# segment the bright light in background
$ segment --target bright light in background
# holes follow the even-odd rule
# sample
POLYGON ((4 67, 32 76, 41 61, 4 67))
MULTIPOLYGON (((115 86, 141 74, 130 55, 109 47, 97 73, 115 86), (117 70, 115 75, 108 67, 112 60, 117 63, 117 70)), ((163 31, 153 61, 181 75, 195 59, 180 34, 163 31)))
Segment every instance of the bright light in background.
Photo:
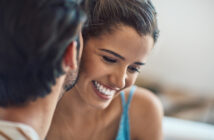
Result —
POLYGON ((160 80, 160 82, 174 86, 189 88, 194 90, 203 92, 204 94, 209 93, 214 93, 214 26, 214 0, 152 0, 158 12, 158 19, 160 31, 160 37, 151 56, 148 60, 147 66, 142 70, 142 76, 146 77, 150 76, 155 79, 156 78, 160 80))

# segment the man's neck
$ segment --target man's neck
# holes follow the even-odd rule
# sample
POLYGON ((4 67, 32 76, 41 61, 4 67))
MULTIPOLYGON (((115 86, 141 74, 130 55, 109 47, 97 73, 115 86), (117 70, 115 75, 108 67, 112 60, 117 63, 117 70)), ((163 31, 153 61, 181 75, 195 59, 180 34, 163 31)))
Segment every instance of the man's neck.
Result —
POLYGON ((44 139, 50 126, 50 125, 54 111, 55 111, 56 105, 58 101, 60 91, 65 77, 63 76, 62 76, 56 80, 56 86, 55 84, 52 88, 52 92, 44 98, 39 98, 35 101, 32 101, 27 104, 23 106, 17 107, 0 108, 0 119, 3 120, 15 122, 23 123, 28 125, 35 129, 41 139, 44 139))

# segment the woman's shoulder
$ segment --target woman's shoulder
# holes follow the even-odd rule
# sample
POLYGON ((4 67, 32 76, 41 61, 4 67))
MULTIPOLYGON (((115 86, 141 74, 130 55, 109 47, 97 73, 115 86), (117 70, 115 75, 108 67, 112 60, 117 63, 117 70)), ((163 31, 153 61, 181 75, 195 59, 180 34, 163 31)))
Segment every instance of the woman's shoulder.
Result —
POLYGON ((133 96, 133 100, 135 100, 134 103, 138 106, 145 106, 145 105, 153 108, 162 109, 161 107, 162 107, 161 103, 157 96, 154 93, 147 89, 140 87, 136 86, 136 88, 133 96))
MULTIPOLYGON (((162 106, 160 101, 156 95, 154 93, 147 89, 141 87, 135 86, 136 87, 134 91, 133 98, 132 96, 131 108, 132 106, 137 107, 136 110, 139 107, 144 107, 144 109, 141 108, 140 111, 147 111, 147 109, 156 109, 162 111, 162 106), (148 107, 150 108, 147 108, 148 107)), ((130 95, 129 95, 131 91, 131 88, 134 88, 132 87, 125 90, 126 96, 127 99, 130 95)))
MULTIPOLYGON (((144 88, 138 87, 137 86, 133 95, 132 101, 130 105, 130 109, 129 112, 130 118, 131 132, 133 135, 131 136, 137 136, 134 138, 139 139, 143 139, 141 138, 148 139, 159 139, 161 136, 161 130, 163 111, 162 106, 158 98, 155 94, 148 90, 144 88)), ((125 92, 130 93, 130 89, 129 89, 125 92)))

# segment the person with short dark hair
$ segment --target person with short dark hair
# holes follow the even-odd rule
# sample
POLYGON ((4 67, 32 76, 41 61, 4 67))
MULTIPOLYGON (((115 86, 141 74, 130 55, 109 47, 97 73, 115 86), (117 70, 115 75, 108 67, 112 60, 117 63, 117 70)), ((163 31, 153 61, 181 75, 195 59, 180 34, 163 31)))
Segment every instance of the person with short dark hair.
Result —
POLYGON ((88 19, 83 29, 83 37, 84 43, 83 56, 81 61, 79 79, 77 83, 62 99, 57 107, 47 138, 49 140, 59 140, 57 139, 68 140, 72 139, 79 140, 162 140, 162 120, 163 112, 161 103, 152 92, 140 87, 134 86, 134 83, 141 69, 146 63, 147 58, 159 36, 159 32, 157 24, 156 11, 150 0, 88 0, 86 3, 86 10, 88 15, 88 19))
POLYGON ((58 101, 62 95, 61 89, 63 85, 66 73, 73 73, 72 77, 74 80, 71 84, 73 85, 77 76, 78 65, 82 48, 81 35, 81 28, 86 18, 84 11, 80 8, 81 0, 0 0, 0 140, 5 139, 19 140, 30 139, 36 140, 39 139, 44 139, 49 128, 54 111, 58 101))

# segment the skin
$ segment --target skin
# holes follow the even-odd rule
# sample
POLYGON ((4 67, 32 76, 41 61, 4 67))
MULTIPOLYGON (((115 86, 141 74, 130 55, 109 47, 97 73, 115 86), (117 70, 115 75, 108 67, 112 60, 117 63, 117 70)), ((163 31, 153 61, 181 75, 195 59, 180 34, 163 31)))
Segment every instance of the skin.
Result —
MULTIPOLYGON (((47 139, 50 140, 55 140, 59 139, 68 140, 72 139, 85 140, 89 139, 92 140, 104 140, 115 139, 116 137, 122 112, 121 97, 118 96, 120 91, 124 90, 127 98, 130 90, 130 86, 132 86, 136 80, 140 68, 146 63, 146 59, 153 47, 154 43, 152 37, 148 35, 140 35, 132 28, 128 26, 122 25, 110 34, 104 34, 98 37, 90 38, 85 43, 85 47, 84 47, 79 80, 73 89, 69 91, 69 93, 64 96, 57 107, 47 139), (98 96, 96 88, 94 86, 93 81, 97 81, 107 88, 116 91, 114 95, 105 100, 99 96, 98 96)), ((158 99, 148 90, 141 88, 137 88, 134 94, 130 107, 130 116, 131 138, 133 140, 160 140, 161 138, 162 107, 158 99)))
MULTIPOLYGON (((50 126, 55 109, 60 97, 61 97, 63 92, 62 91, 63 84, 65 80, 66 76, 66 74, 63 75, 56 79, 56 84, 52 87, 51 92, 47 96, 43 98, 39 98, 34 101, 30 101, 26 103, 22 106, 12 106, 5 108, 0 108, 0 120, 4 120, 8 121, 17 122, 29 125, 30 126, 37 132, 40 138, 41 139, 45 139, 46 136, 50 126)), ((72 42, 66 50, 62 64, 63 70, 64 68, 65 73, 68 73, 72 71, 77 71, 78 69, 78 63, 76 58, 77 56, 76 47, 77 43, 76 42, 72 42)), ((81 57, 82 46, 82 42, 81 45, 79 57, 81 57)), ((74 73, 72 78, 78 77, 74 73)), ((69 83, 72 84, 74 83, 69 83)))
MULTIPOLYGON (((79 66, 82 54, 83 48, 83 39, 81 31, 79 34, 79 47, 80 45, 78 58, 77 62, 78 61, 76 64, 76 68, 71 69, 66 73, 66 77, 63 83, 63 86, 61 91, 61 95, 59 96, 59 100, 60 100, 62 96, 63 96, 67 89, 65 88, 69 88, 69 89, 73 88, 73 87, 76 83, 78 80, 79 70, 79 66)), ((70 61, 70 58, 66 59, 69 61, 70 61)))

